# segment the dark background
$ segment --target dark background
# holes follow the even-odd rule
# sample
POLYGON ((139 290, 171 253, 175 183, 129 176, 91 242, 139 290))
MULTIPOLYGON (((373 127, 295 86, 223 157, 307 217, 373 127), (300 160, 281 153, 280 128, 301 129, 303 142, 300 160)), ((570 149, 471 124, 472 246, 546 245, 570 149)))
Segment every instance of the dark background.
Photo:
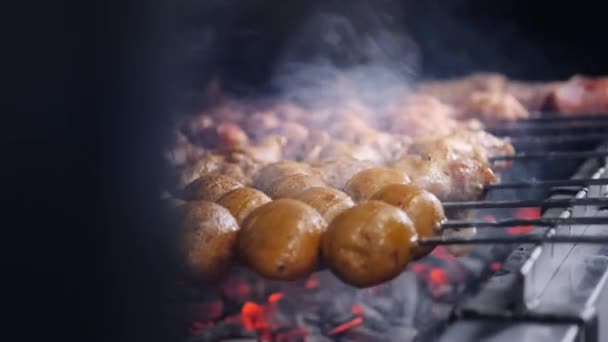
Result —
MULTIPOLYGON (((214 75, 251 88, 266 84, 294 30, 323 3, 337 11, 348 11, 352 2, 278 1, 224 1, 138 1, 109 1, 93 5, 80 2, 25 2, 2 9, 5 14, 2 63, 4 88, 2 135, 3 162, 3 249, 2 306, 9 319, 1 334, 22 340, 53 341, 167 341, 163 292, 172 272, 171 232, 164 224, 156 197, 161 175, 159 151, 166 138, 169 111, 191 101, 184 94, 196 94, 214 75), (214 27, 212 37, 202 33, 206 27, 214 27)), ((396 12, 394 3, 377 0, 374 6, 386 6, 418 43, 421 50, 420 77, 442 77, 462 75, 475 70, 495 70, 519 79, 564 79, 575 73, 608 74, 604 9, 592 1, 409 1, 396 12)), ((335 58, 347 65, 358 59, 338 54, 335 58)))

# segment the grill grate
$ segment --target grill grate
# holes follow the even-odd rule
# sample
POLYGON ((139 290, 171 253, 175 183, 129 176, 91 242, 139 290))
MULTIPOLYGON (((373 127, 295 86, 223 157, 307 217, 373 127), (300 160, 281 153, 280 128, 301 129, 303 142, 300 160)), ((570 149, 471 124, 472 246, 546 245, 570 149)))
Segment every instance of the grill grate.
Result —
POLYGON ((504 228, 520 225, 533 226, 530 234, 514 236, 502 233, 501 229, 486 230, 489 234, 472 237, 443 237, 420 239, 423 245, 493 244, 502 245, 511 244, 520 245, 509 256, 498 271, 473 294, 463 298, 453 313, 451 323, 438 340, 443 341, 477 341, 481 340, 504 341, 535 341, 541 338, 563 341, 608 341, 607 326, 597 323, 608 320, 608 295, 605 286, 608 281, 608 179, 604 169, 608 155, 607 146, 594 147, 607 140, 602 132, 608 131, 608 116, 594 116, 570 118, 545 116, 544 117, 500 125, 500 129, 491 130, 496 134, 513 137, 512 141, 520 152, 513 156, 496 156, 492 161, 511 161, 524 168, 532 162, 553 167, 572 161, 586 159, 572 179, 528 180, 512 180, 483 188, 488 196, 500 197, 500 193, 517 190, 516 200, 493 200, 443 203, 446 209, 497 209, 531 207, 541 207, 544 211, 543 217, 536 219, 521 219, 507 218, 490 221, 464 220, 449 220, 442 225, 445 230, 469 227, 484 228, 504 228), (531 192, 540 190, 547 191, 540 199, 520 200, 522 191, 531 192))

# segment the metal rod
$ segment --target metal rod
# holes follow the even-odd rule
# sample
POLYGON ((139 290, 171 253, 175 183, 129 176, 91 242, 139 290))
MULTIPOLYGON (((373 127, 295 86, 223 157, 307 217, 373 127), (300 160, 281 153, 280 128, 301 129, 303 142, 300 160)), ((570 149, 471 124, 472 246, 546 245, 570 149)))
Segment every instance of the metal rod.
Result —
POLYGON ((422 246, 450 245, 465 244, 521 244, 532 243, 536 244, 541 243, 575 243, 598 244, 608 244, 608 236, 604 235, 600 236, 579 236, 557 235, 550 236, 536 235, 512 235, 514 236, 494 237, 453 237, 443 236, 437 237, 419 238, 418 244, 422 246))
POLYGON ((515 137, 511 138, 511 142, 515 145, 542 144, 548 145, 549 144, 575 143, 578 142, 593 142, 606 140, 606 134, 579 134, 553 135, 545 135, 525 136, 515 137))
POLYGON ((546 131, 553 130, 564 130, 588 128, 599 129, 608 129, 608 119, 593 120, 589 119, 587 120, 554 121, 554 120, 545 121, 538 125, 514 124, 507 124, 490 128, 490 130, 495 130, 506 131, 511 130, 515 131, 524 130, 542 130, 546 131))
POLYGON ((492 162, 498 161, 521 160, 533 160, 538 159, 542 160, 553 159, 582 159, 598 157, 608 157, 608 151, 580 151, 582 152, 574 151, 550 151, 552 152, 530 153, 518 153, 513 155, 493 156, 488 159, 492 162))
POLYGON ((519 120, 514 123, 511 121, 502 121, 501 123, 505 124, 536 123, 542 123, 560 121, 570 122, 571 121, 608 121, 608 113, 591 113, 593 114, 575 116, 559 113, 547 112, 543 112, 544 116, 533 117, 525 119, 519 120))
POLYGON ((599 206, 608 205, 608 198, 576 198, 560 199, 530 200, 505 200, 491 201, 493 200, 481 201, 453 202, 444 202, 443 205, 444 209, 478 209, 501 208, 518 208, 535 207, 554 208, 576 206, 581 206, 592 205, 599 206))
POLYGON ((568 186, 578 186, 601 185, 608 185, 608 178, 603 178, 599 179, 579 179, 557 180, 536 180, 516 182, 509 183, 495 184, 491 184, 484 186, 484 190, 511 189, 541 188, 546 188, 568 186))
POLYGON ((448 220, 442 224, 442 229, 466 228, 470 227, 483 228, 503 228, 515 226, 540 226, 551 227, 561 225, 599 225, 608 224, 608 217, 572 217, 564 218, 557 217, 553 218, 523 219, 509 219, 494 221, 482 221, 460 220, 448 220))

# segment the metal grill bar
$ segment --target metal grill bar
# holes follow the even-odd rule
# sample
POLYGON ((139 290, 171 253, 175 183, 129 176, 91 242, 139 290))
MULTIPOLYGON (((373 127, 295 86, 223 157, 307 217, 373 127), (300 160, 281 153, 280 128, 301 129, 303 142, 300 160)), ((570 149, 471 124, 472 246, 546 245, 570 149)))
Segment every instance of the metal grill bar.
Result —
POLYGON ((511 189, 543 188, 577 186, 604 185, 608 185, 608 178, 604 178, 602 179, 579 179, 557 180, 537 180, 525 181, 509 183, 491 184, 484 186, 484 190, 511 189))
POLYGON ((608 224, 608 217, 542 217, 544 218, 532 219, 509 219, 494 221, 482 221, 460 220, 450 220, 442 224, 442 229, 466 228, 470 227, 483 228, 502 228, 516 226, 539 226, 552 227, 560 225, 601 225, 608 224))
POLYGON ((467 244, 528 244, 551 243, 574 243, 597 244, 608 244, 608 236, 579 236, 557 235, 550 236, 538 235, 520 235, 516 236, 494 237, 448 237, 444 236, 438 237, 419 238, 418 244, 422 246, 450 245, 467 244))
POLYGON ((575 206, 583 206, 592 205, 601 206, 608 205, 608 198, 573 198, 571 199, 556 199, 534 200, 513 200, 491 201, 479 201, 457 202, 444 202, 443 205, 444 209, 479 209, 512 208, 538 207, 551 208, 555 208, 575 206))
POLYGON ((581 142, 597 142, 602 141, 606 139, 606 134, 596 133, 598 134, 589 134, 581 135, 571 134, 555 136, 556 135, 542 135, 515 137, 510 139, 512 143, 516 145, 537 144, 545 144, 543 145, 556 144, 574 143, 581 142))
POLYGON ((515 122, 509 121, 502 121, 503 125, 529 124, 527 123, 536 124, 545 124, 548 122, 554 122, 558 121, 562 122, 585 121, 608 121, 608 113, 593 113, 588 115, 572 116, 563 116, 559 113, 545 112, 543 116, 535 117, 519 120, 515 122))
POLYGON ((513 155, 495 156, 488 158, 492 162, 499 161, 522 160, 540 160, 563 159, 582 159, 593 158, 608 157, 608 151, 550 151, 552 152, 534 153, 517 153, 513 155))

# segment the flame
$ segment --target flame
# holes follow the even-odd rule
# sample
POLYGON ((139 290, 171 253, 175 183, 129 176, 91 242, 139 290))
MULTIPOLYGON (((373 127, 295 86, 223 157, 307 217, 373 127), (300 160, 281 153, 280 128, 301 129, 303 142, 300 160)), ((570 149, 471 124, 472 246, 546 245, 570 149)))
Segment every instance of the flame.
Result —
POLYGON ((336 335, 353 328, 363 323, 363 318, 359 316, 345 323, 339 325, 332 329, 329 333, 329 335, 336 335))
MULTIPOLYGON (((525 219, 534 219, 540 217, 540 208, 522 208, 517 210, 515 217, 525 219)), ((527 226, 516 226, 507 228, 508 233, 514 235, 525 234, 531 232, 534 226, 529 225, 527 226)))

